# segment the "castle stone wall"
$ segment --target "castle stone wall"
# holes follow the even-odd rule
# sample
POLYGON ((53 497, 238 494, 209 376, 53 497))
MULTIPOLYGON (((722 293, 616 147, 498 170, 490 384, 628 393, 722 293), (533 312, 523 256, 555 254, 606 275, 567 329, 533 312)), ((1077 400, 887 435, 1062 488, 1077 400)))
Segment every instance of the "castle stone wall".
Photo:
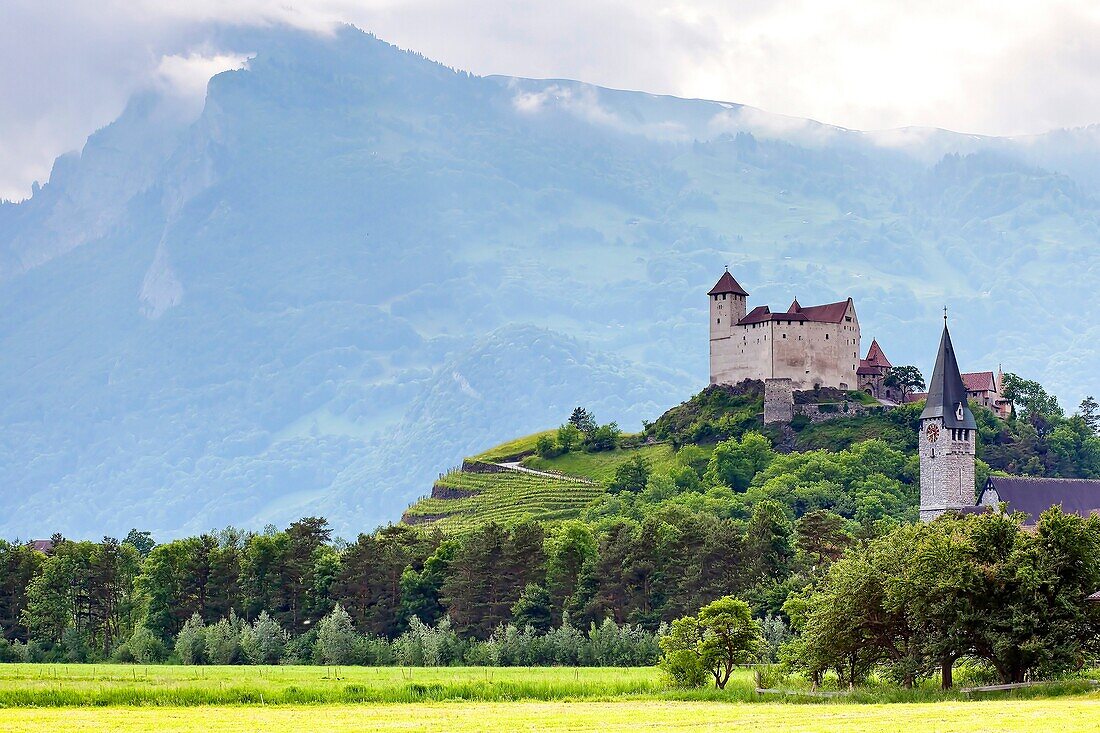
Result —
POLYGON ((712 300, 711 348, 710 361, 712 384, 735 384, 747 379, 767 380, 773 378, 791 379, 794 389, 807 390, 820 386, 835 387, 854 390, 858 388, 857 368, 859 363, 860 335, 858 320, 853 307, 849 306, 846 318, 839 323, 827 323, 780 319, 716 330, 717 321, 712 300))
POLYGON ((764 409, 764 424, 783 423, 789 423, 793 416, 794 401, 792 380, 788 378, 774 378, 765 380, 764 409))

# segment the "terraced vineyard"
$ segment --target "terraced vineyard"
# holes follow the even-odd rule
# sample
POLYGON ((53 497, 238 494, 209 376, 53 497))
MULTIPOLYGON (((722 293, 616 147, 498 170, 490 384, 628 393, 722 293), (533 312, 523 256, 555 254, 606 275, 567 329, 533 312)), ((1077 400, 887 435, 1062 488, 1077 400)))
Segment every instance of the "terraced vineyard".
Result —
POLYGON ((525 518, 548 520, 569 518, 605 491, 604 486, 576 479, 544 476, 510 470, 492 473, 454 471, 443 476, 435 485, 431 497, 419 500, 406 511, 402 521, 412 524, 432 523, 447 530, 462 530, 490 519, 502 523, 511 523, 525 518))

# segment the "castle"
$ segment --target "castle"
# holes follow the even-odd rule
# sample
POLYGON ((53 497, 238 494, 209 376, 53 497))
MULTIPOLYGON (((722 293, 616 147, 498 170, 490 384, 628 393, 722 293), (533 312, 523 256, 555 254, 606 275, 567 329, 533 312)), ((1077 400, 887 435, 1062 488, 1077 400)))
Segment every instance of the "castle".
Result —
POLYGON ((858 389, 860 337, 859 324, 852 299, 830 304, 802 307, 796 298, 785 312, 773 313, 768 306, 758 306, 747 312, 748 295, 727 269, 708 294, 710 301, 710 384, 733 384, 748 379, 765 380, 790 379, 793 390, 808 390, 824 387, 858 389))
MULTIPOLYGON (((928 393, 908 393, 886 378, 893 365, 877 341, 873 339, 865 357, 859 358, 861 333, 852 297, 835 303, 804 307, 795 299, 785 312, 773 312, 766 304, 747 310, 748 294, 727 269, 708 294, 710 310, 710 384, 735 384, 747 379, 759 380, 778 388, 802 391, 825 387, 864 391, 887 405, 924 400, 928 393)), ((1010 416, 1011 404, 1001 396, 1003 376, 999 370, 961 374, 969 398, 994 411, 1003 418, 1010 416)))

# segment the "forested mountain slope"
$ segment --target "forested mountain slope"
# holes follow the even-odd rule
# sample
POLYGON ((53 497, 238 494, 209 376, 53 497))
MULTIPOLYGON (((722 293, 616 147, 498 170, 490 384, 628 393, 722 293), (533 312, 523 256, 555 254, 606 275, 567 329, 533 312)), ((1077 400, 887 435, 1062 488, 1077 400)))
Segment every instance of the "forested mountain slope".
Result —
POLYGON ((1085 297, 1098 266, 1096 184, 1077 169, 1096 152, 1087 130, 1023 142, 923 131, 875 136, 771 115, 737 105, 606 90, 574 82, 484 78, 457 72, 347 27, 330 38, 276 28, 224 33, 213 44, 252 55, 247 69, 215 76, 199 119, 184 119, 172 100, 150 93, 135 98, 117 122, 91 136, 83 151, 59 159, 49 182, 26 202, 0 204, 0 536, 124 534, 134 524, 165 538, 232 523, 252 527, 322 513, 346 536, 396 518, 436 475, 479 447, 557 423, 578 402, 632 430, 706 383, 705 293, 727 262, 759 304, 855 297, 865 335, 877 336, 895 363, 922 363, 933 346, 942 302, 950 301, 964 369, 990 368, 999 360, 1074 400, 1100 386, 1094 371, 1096 304, 1085 297))

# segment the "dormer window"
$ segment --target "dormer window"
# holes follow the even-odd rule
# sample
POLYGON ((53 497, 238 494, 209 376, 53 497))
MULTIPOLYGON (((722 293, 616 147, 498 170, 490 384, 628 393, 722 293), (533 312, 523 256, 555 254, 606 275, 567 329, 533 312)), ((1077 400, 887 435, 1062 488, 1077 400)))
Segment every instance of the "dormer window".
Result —
POLYGON ((961 402, 957 404, 956 413, 956 419, 960 421, 964 420, 964 410, 963 405, 961 402))

